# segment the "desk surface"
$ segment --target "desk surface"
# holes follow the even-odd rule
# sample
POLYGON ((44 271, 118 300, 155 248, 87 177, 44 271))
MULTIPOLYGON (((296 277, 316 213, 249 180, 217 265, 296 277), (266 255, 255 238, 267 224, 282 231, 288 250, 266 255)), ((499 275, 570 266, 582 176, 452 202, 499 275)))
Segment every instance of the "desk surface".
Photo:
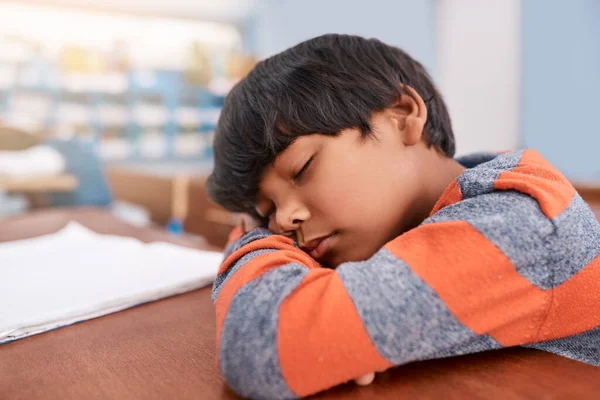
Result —
MULTIPOLYGON (((225 385, 215 366, 215 319, 209 287, 10 343, 0 346, 0 398, 7 399, 232 399, 237 398, 225 385)), ((562 398, 597 399, 600 395, 600 369, 551 354, 529 349, 516 348, 461 357, 417 363, 393 369, 378 375, 374 384, 363 389, 348 383, 316 397, 325 399, 413 399, 430 398, 461 399, 527 399, 562 398)), ((195 246, 191 242, 173 237, 154 229, 132 227, 116 220, 107 213, 90 209, 70 211, 45 211, 0 222, 0 241, 13 240, 57 231, 71 218, 96 231, 137 237, 145 241, 166 240, 188 246, 195 246)))

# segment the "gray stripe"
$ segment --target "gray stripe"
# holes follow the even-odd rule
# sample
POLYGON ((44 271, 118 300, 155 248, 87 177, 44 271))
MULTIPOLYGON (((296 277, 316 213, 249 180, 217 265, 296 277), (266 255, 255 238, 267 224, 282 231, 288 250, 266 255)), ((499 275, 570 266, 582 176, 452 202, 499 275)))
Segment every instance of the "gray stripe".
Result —
POLYGON ((237 241, 234 241, 226 245, 223 255, 224 260, 225 259, 231 255, 238 247, 237 245, 237 241))
POLYGON ((423 223, 432 223, 459 220, 466 221, 488 239, 508 257, 519 274, 528 279, 531 283, 544 290, 560 285, 582 269, 600 253, 600 225, 592 212, 579 195, 575 196, 572 202, 564 212, 553 220, 549 220, 542 212, 536 200, 527 195, 512 191, 499 191, 462 201, 444 208, 423 223))
POLYGON ((457 178, 457 181, 464 199, 475 197, 479 195, 493 192, 494 188, 494 183, 502 172, 509 171, 516 167, 520 161, 524 151, 520 150, 512 153, 501 154, 492 160, 481 164, 471 169, 464 171, 462 175, 457 178))
POLYGON ((229 307, 222 329, 219 353, 219 366, 228 384, 238 393, 244 397, 281 399, 296 398, 285 382, 280 369, 277 344, 278 312, 281 303, 298 285, 309 271, 306 267, 295 263, 291 263, 263 274, 238 290, 229 307))
POLYGON ((555 354, 600 367, 600 327, 582 333, 564 338, 551 340, 524 346, 527 347, 550 352, 555 354))
POLYGON ((363 321, 371 339, 381 355, 395 365, 440 356, 448 356, 460 353, 487 350, 502 347, 491 337, 480 337, 457 320, 437 294, 410 269, 405 262, 397 258, 386 249, 382 249, 366 262, 342 264, 337 270, 363 321))
POLYGON ((572 277, 587 265, 600 254, 600 224, 588 205, 577 193, 571 203, 562 213, 553 219, 556 230, 556 234, 548 244, 548 249, 554 250, 548 253, 550 263, 556 265, 554 285, 559 285, 572 277))
POLYGON ((248 253, 231 265, 227 270, 222 273, 217 275, 214 282, 212 290, 212 297, 213 303, 215 302, 217 297, 219 294, 221 289, 230 278, 232 276, 243 266, 247 264, 250 261, 258 256, 277 251, 274 249, 263 249, 261 250, 256 250, 248 253))

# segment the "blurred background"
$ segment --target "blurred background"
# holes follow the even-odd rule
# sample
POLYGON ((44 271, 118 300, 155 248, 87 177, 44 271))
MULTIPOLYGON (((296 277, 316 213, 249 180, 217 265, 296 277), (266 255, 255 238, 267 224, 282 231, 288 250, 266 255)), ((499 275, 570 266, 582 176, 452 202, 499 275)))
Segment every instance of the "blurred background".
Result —
POLYGON ((207 200, 203 181, 212 168, 212 136, 225 95, 256 63, 301 41, 323 33, 348 33, 377 38, 403 48, 427 67, 446 99, 452 116, 459 154, 477 151, 498 151, 522 147, 535 148, 567 175, 590 201, 600 200, 600 132, 598 115, 600 108, 600 0, 380 0, 362 1, 322 0, 31 0, 23 1, 0 1, 0 219, 55 207, 101 207, 132 224, 165 226, 173 233, 198 235, 221 246, 235 218, 207 200))

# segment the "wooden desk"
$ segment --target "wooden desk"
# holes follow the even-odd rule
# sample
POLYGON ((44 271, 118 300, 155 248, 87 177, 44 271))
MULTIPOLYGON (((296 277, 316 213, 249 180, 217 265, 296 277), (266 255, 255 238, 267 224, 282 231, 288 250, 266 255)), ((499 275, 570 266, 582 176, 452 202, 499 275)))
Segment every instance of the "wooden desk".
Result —
POLYGON ((42 192, 69 192, 75 190, 78 185, 78 181, 75 176, 68 174, 62 174, 62 175, 42 177, 14 178, 0 177, 0 189, 9 192, 39 193, 42 192))
MULTIPOLYGON (((226 386, 215 366, 215 318, 209 287, 10 343, 0 346, 0 399, 237 399, 226 386)), ((391 370, 377 376, 375 383, 363 389, 349 383, 315 397, 323 399, 492 399, 598 399, 600 395, 600 369, 551 354, 528 349, 517 348, 461 357, 412 364, 391 370)), ((90 209, 75 211, 47 211, 0 222, 0 241, 31 237, 58 230, 71 218, 97 231, 137 237, 145 241, 166 240, 189 246, 185 239, 175 239, 158 230, 134 228, 116 220, 106 213, 90 209)))
POLYGON ((590 203, 590 206, 592 210, 595 214, 598 219, 600 220, 600 203, 590 203))

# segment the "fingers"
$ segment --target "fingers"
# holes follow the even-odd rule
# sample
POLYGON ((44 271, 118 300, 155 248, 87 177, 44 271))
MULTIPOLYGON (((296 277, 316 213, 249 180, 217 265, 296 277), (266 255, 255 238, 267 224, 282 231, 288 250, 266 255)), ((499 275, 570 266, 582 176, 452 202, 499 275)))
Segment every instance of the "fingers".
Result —
POLYGON ((240 228, 243 233, 246 233, 251 231, 260 226, 260 222, 259 222, 254 219, 249 215, 240 213, 235 215, 235 219, 237 220, 237 224, 236 225, 240 228))
POLYGON ((362 376, 354 380, 356 384, 362 386, 366 386, 372 383, 375 377, 375 373, 373 372, 374 373, 369 373, 362 376))
POLYGON ((245 233, 248 232, 247 227, 246 220, 246 216, 242 215, 239 222, 241 230, 245 233))
POLYGON ((253 230, 260 226, 260 222, 248 215, 244 215, 243 218, 245 226, 246 232, 252 231, 253 230))

